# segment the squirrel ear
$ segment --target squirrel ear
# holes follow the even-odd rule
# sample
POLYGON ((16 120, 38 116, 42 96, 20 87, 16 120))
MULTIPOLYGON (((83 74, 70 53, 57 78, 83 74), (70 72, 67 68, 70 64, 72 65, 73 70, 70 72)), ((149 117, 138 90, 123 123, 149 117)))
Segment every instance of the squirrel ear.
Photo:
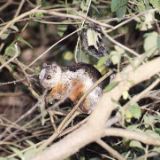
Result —
POLYGON ((47 67, 47 63, 43 63, 42 67, 44 68, 47 67))
POLYGON ((56 63, 52 63, 51 66, 53 68, 57 67, 59 65, 56 63))

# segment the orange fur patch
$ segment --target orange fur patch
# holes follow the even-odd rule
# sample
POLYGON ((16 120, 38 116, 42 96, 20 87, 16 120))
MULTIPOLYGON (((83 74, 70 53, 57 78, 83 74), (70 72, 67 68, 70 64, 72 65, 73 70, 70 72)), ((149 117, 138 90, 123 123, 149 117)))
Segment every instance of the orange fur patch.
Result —
POLYGON ((53 87, 50 93, 50 96, 55 97, 57 96, 55 95, 61 95, 65 94, 66 88, 67 87, 63 84, 59 83, 53 87))
MULTIPOLYGON (((68 96, 72 102, 76 103, 81 97, 84 93, 84 87, 83 83, 79 80, 72 80, 71 83, 72 83, 72 87, 70 91, 69 96, 68 96)), ((62 98, 65 94, 69 94, 66 92, 68 92, 67 87, 66 85, 59 83, 58 84, 54 86, 49 94, 49 97, 53 97, 54 100, 54 98, 56 99, 60 99, 61 96, 62 98)))
POLYGON ((76 102, 80 99, 84 92, 84 87, 83 83, 79 80, 73 80, 72 83, 73 89, 72 87, 71 94, 70 93, 69 97, 73 102, 76 102))
MULTIPOLYGON (((81 98, 85 91, 84 92, 84 87, 83 82, 82 82, 79 80, 72 80, 72 86, 71 91, 69 95, 70 100, 75 103, 77 103, 77 101, 81 98)), ((67 94, 67 86, 63 84, 59 83, 58 84, 54 86, 49 94, 49 96, 47 96, 47 98, 52 100, 52 98, 55 99, 62 99, 59 97, 63 97, 63 95, 67 94)), ((90 109, 90 104, 88 100, 86 98, 82 104, 81 104, 80 108, 82 112, 87 113, 90 109)))

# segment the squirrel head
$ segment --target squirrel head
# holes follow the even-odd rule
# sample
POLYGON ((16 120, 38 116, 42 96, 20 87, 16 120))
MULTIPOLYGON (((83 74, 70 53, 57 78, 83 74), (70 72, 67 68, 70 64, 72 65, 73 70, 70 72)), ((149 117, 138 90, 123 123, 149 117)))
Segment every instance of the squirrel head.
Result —
POLYGON ((43 63, 43 67, 39 75, 39 79, 42 86, 47 89, 51 89, 56 84, 59 82, 60 82, 62 71, 61 67, 58 64, 54 63, 50 65, 44 64, 43 63))

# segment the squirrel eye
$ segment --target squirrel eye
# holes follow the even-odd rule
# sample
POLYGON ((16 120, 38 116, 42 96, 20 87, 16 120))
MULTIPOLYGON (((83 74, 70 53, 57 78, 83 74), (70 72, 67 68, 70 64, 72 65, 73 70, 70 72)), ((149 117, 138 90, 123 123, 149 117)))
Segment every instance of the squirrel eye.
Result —
POLYGON ((51 79, 51 75, 49 75, 45 78, 48 80, 51 79))

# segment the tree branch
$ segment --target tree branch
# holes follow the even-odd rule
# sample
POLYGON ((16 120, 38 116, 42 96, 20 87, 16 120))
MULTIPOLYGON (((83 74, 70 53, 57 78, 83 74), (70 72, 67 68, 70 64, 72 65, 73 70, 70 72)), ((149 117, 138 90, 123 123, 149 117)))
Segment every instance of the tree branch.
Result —
POLYGON ((106 136, 111 136, 122 137, 124 138, 137 140, 142 142, 146 144, 153 145, 160 145, 160 137, 159 139, 148 135, 142 132, 131 131, 129 130, 118 128, 108 128, 107 130, 106 128, 105 135, 106 136))
POLYGON ((119 153, 115 150, 112 148, 107 144, 100 139, 96 141, 97 143, 98 144, 111 154, 111 155, 119 160, 125 160, 125 158, 121 155, 119 154, 121 153, 119 153))

